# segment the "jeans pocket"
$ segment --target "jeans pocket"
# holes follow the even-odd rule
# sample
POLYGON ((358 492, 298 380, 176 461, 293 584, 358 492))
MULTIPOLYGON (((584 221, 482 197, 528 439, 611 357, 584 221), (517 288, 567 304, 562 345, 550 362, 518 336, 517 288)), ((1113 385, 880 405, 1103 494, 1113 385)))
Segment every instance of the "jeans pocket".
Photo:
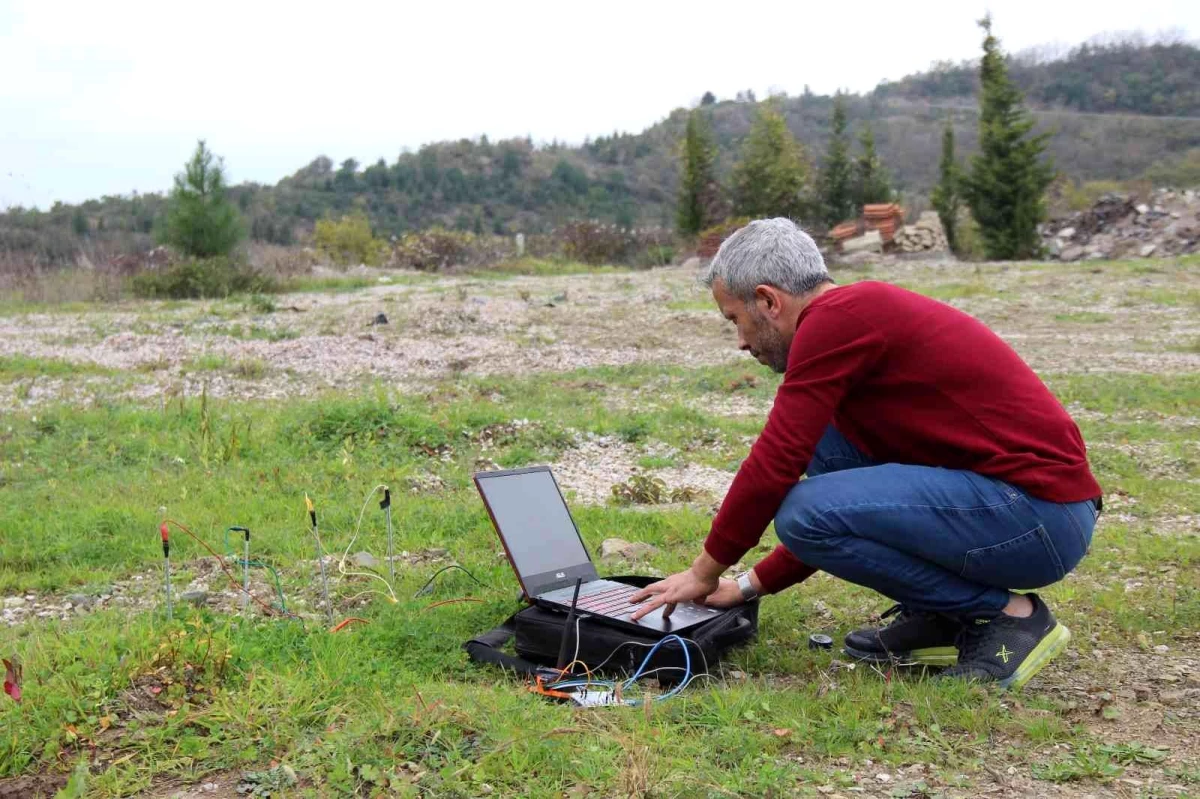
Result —
POLYGON ((1030 589, 1043 587, 1062 579, 1066 573, 1061 560, 1043 526, 1039 526, 1000 544, 970 550, 966 553, 960 575, 965 579, 988 586, 1007 589, 1030 589))

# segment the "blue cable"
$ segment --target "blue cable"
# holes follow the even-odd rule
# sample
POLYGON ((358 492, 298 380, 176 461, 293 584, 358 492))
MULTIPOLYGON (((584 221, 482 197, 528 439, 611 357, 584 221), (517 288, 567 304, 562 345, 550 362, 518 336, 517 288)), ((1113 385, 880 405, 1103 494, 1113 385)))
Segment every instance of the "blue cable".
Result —
MULTIPOLYGON (((683 680, 668 692, 656 697, 652 701, 661 701, 671 698, 687 687, 693 678, 689 648, 686 641, 676 635, 669 635, 657 641, 647 654, 633 675, 620 683, 623 690, 630 687, 641 677, 656 651, 667 642, 674 640, 683 648, 685 663, 685 676, 683 680)), ((606 687, 615 692, 617 685, 614 681, 600 680, 568 680, 549 684, 548 688, 554 690, 583 687, 598 686, 606 687)), ((641 705, 641 700, 631 699, 623 701, 625 705, 636 706, 641 705)))

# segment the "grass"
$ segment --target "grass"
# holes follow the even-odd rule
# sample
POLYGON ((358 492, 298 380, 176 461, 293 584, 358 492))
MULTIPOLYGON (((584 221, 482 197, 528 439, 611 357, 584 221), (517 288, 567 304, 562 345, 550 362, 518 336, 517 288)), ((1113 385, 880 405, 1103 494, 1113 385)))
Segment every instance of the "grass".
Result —
POLYGON ((62 377, 92 374, 114 374, 113 370, 94 364, 76 362, 53 358, 37 358, 21 355, 12 355, 8 356, 0 356, 0 380, 17 380, 41 377, 62 377))
POLYGON ((1088 324, 1099 324, 1108 322, 1112 320, 1111 315, 1103 313, 1093 312, 1081 311, 1076 312, 1056 314, 1054 317, 1055 321, 1088 324))
MULTIPOLYGON (((735 469, 762 422, 709 411, 735 395, 768 406, 779 378, 757 368, 642 365, 520 376, 460 376, 431 382, 416 396, 377 386, 267 402, 180 398, 149 407, 129 401, 50 405, 9 413, 0 428, 0 597, 123 593, 148 602, 0 629, 0 653, 22 655, 26 697, 19 706, 0 695, 0 775, 70 775, 82 760, 79 795, 116 796, 228 778, 245 790, 305 795, 563 796, 815 796, 861 788, 911 796, 966 791, 1008 768, 1046 794, 1065 782, 1100 794, 1122 776, 1196 783, 1195 721, 1177 709, 1162 708, 1160 739, 1135 741, 1124 730, 1134 704, 1090 705, 1096 685, 1114 693, 1182 661, 1200 621, 1200 539, 1169 525, 1200 512, 1200 455, 1195 448, 1200 379, 1196 374, 1072 373, 1046 375, 1047 382, 1078 419, 1111 505, 1088 557, 1072 577, 1042 592, 1074 634, 1073 651, 1018 697, 927 678, 916 672, 834 668, 830 654, 806 649, 810 631, 841 635, 889 604, 871 591, 819 575, 802 587, 764 600, 759 638, 729 655, 721 674, 647 710, 576 711, 532 697, 518 679, 469 664, 460 644, 512 613, 516 584, 469 478, 483 457, 507 467, 555 461, 589 434, 614 438, 647 470, 698 465, 735 469), (230 524, 251 528, 253 556, 278 568, 289 607, 311 611, 320 597, 304 495, 315 500, 326 550, 384 552, 385 522, 370 488, 390 484, 396 549, 411 554, 397 565, 396 602, 364 591, 383 590, 377 579, 332 575, 337 616, 367 620, 331 634, 323 622, 237 616, 179 604, 169 623, 156 599, 161 571, 160 506, 219 551, 230 524), (441 564, 418 555, 445 548, 484 585, 452 571, 437 579, 429 596, 413 596, 441 564), (1147 670, 1135 676, 1112 670, 1123 656, 1147 670), (918 781, 900 781, 901 766, 925 764, 918 781), (880 772, 897 775, 885 790, 875 782, 880 772), (350 541, 364 506, 362 533, 350 541)), ((567 497, 589 550, 614 535, 656 546, 643 567, 667 573, 688 565, 711 519, 709 502, 659 506, 587 505, 567 497)), ((201 577, 217 592, 223 579, 200 544, 176 530, 171 536, 176 592, 201 577)), ((17 382, 51 374, 70 379, 87 366, 20 357, 0 359, 0 378, 17 382)), ((269 364, 208 354, 185 365, 188 371, 266 376, 269 364)), ((974 282, 949 275, 936 291, 947 298, 988 296, 974 282)), ((769 550, 769 534, 747 563, 769 550)))

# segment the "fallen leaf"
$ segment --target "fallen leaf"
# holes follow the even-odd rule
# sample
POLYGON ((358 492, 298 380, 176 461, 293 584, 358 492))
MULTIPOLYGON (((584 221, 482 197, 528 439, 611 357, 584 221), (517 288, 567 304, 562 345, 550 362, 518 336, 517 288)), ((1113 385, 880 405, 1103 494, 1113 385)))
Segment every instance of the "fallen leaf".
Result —
POLYGON ((791 730, 787 728, 777 728, 773 730, 773 734, 777 737, 783 738, 788 736, 791 734, 791 730))

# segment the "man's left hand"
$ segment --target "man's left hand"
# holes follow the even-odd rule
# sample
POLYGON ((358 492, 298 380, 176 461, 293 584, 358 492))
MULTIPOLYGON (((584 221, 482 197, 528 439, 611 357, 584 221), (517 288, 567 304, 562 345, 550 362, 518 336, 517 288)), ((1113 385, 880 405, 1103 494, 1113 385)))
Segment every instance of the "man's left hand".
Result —
POLYGON ((694 567, 649 585, 631 597, 631 603, 643 603, 630 617, 635 622, 659 607, 665 606, 663 616, 668 618, 677 603, 691 601, 700 601, 717 590, 719 583, 719 573, 710 576, 699 574, 694 567))

